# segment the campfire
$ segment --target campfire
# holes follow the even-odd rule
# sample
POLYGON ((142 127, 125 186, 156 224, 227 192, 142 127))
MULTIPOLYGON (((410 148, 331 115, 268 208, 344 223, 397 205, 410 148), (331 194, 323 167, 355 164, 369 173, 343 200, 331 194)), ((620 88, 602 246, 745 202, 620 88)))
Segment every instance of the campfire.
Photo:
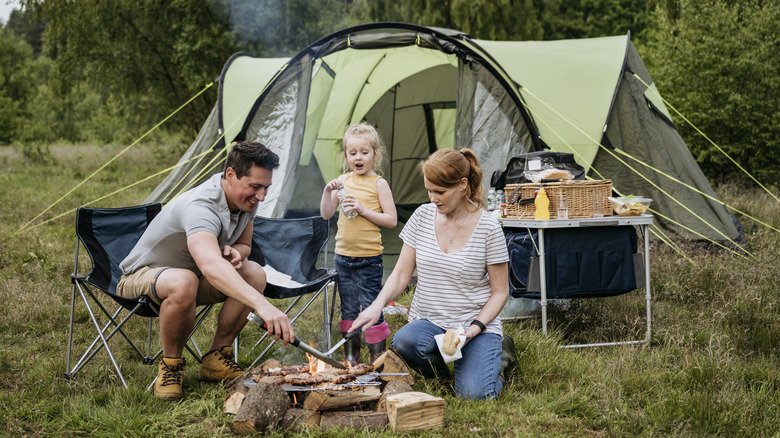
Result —
POLYGON ((298 432, 306 427, 328 428, 337 426, 380 430, 389 426, 395 432, 409 432, 434 427, 442 427, 444 400, 412 389, 413 378, 407 365, 393 350, 388 350, 372 364, 345 364, 346 369, 338 368, 307 354, 309 363, 285 367, 273 358, 256 369, 250 370, 236 380, 223 405, 225 413, 236 414, 230 426, 235 434, 253 434, 276 428, 298 432))

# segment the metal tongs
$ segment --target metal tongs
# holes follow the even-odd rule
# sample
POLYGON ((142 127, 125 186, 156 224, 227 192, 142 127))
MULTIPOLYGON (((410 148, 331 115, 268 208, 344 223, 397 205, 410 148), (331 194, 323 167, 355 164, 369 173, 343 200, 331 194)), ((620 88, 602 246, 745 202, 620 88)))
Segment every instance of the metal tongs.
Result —
MULTIPOLYGON (((340 341, 336 346, 327 353, 323 353, 304 343, 296 336, 291 344, 296 347, 332 366, 343 369, 348 369, 345 365, 329 357, 335 349, 343 344, 344 340, 340 341)), ((266 331, 267 329, 267 324, 261 318, 252 312, 250 312, 247 317, 248 320, 256 324, 266 331)), ((358 333, 357 331, 352 333, 358 333)))
POLYGON ((357 335, 361 332, 357 330, 352 332, 345 334, 343 338, 332 347, 331 349, 324 353, 326 356, 330 356, 340 347, 348 340, 352 338, 357 335))

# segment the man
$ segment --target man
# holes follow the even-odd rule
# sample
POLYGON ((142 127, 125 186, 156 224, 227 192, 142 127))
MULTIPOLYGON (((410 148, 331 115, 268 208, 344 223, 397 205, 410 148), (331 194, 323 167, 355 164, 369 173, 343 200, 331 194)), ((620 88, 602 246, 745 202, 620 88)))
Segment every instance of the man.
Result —
POLYGON ((263 267, 245 258, 250 254, 254 218, 258 203, 263 201, 272 182, 273 169, 279 166, 279 157, 259 142, 243 142, 235 145, 228 156, 224 172, 213 176, 205 182, 174 199, 155 217, 134 248, 120 266, 123 274, 116 289, 119 295, 129 297, 146 295, 160 307, 159 321, 163 353, 154 390, 155 396, 168 400, 182 399, 182 376, 185 363, 182 353, 188 336, 194 327, 196 306, 220 302, 224 302, 218 317, 218 325, 208 352, 204 355, 199 375, 202 381, 226 381, 236 377, 244 371, 234 361, 231 344, 246 323, 248 313, 253 310, 267 323, 269 333, 286 344, 294 339, 294 332, 287 316, 261 295, 267 283, 263 267))

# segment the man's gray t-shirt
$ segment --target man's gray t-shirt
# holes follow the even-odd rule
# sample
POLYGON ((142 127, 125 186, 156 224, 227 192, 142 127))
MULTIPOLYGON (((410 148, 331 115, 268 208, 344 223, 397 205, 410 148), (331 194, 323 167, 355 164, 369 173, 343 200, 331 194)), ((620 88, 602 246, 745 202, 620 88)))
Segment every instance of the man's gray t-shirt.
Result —
POLYGON ((256 210, 231 214, 222 185, 222 172, 212 176, 209 180, 179 196, 168 204, 153 220, 131 252, 120 264, 120 268, 124 274, 130 274, 142 267, 168 267, 189 269, 200 275, 202 275, 187 247, 187 236, 200 231, 206 231, 216 235, 220 248, 235 243, 255 215, 256 210))

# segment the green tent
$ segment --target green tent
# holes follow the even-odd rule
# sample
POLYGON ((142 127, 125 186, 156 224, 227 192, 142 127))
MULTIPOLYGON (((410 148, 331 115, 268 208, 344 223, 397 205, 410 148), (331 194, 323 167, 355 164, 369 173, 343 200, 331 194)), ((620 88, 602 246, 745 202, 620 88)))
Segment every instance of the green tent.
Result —
POLYGON ((399 226, 384 237, 387 255, 399 252, 397 234, 413 208, 428 200, 416 164, 438 148, 469 147, 476 152, 483 167, 486 189, 492 172, 504 168, 511 155, 548 149, 572 153, 593 179, 610 179, 618 192, 654 198, 657 231, 693 239, 736 240, 741 236, 731 215, 722 206, 676 130, 668 112, 628 35, 578 40, 514 42, 477 40, 457 31, 397 23, 377 23, 348 28, 321 39, 289 59, 267 59, 239 52, 227 62, 219 79, 219 100, 193 144, 182 158, 180 166, 150 194, 148 201, 165 201, 221 168, 227 146, 238 140, 260 140, 280 155, 282 163, 269 193, 258 214, 273 217, 317 214, 323 184, 341 173, 341 138, 347 125, 366 120, 377 127, 386 145, 384 173, 399 209, 399 226))

